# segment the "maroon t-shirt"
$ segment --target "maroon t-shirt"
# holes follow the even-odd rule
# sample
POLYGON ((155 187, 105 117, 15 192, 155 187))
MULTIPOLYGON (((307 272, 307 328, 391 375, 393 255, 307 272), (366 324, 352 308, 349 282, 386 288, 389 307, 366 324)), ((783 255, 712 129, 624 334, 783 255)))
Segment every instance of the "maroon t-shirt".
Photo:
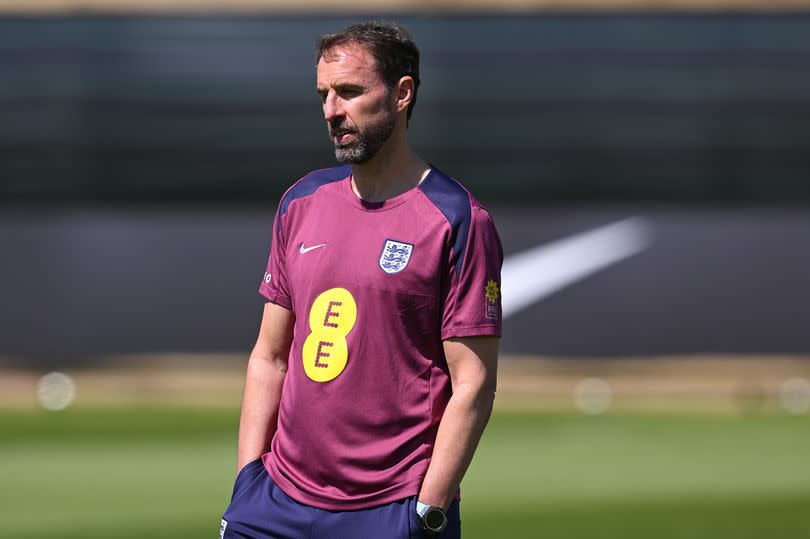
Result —
POLYGON ((382 203, 360 201, 351 188, 351 166, 314 171, 294 184, 282 198, 274 224, 271 255, 259 292, 270 301, 295 312, 294 336, 279 410, 277 431, 263 463, 276 484, 293 499, 311 506, 333 510, 361 509, 417 494, 430 460, 438 425, 452 392, 442 342, 451 337, 501 335, 500 280, 502 248, 490 214, 456 181, 433 168, 419 186, 382 203))

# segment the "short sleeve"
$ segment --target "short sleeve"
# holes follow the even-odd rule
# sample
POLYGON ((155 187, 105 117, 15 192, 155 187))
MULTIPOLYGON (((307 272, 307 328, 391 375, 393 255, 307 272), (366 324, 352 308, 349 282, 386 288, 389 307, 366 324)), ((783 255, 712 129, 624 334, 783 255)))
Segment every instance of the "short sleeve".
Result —
POLYGON ((501 307, 501 270, 503 259, 503 252, 500 240, 492 218, 487 210, 474 204, 471 209, 469 230, 464 252, 460 254, 454 264, 449 265, 445 278, 448 285, 444 299, 442 323, 442 340, 454 337, 477 336, 500 336, 502 312, 501 307))
POLYGON ((273 227, 271 248, 267 265, 264 276, 260 284, 259 291, 267 300, 280 306, 288 309, 292 308, 287 279, 285 259, 285 245, 281 225, 282 217, 280 209, 276 214, 273 227))

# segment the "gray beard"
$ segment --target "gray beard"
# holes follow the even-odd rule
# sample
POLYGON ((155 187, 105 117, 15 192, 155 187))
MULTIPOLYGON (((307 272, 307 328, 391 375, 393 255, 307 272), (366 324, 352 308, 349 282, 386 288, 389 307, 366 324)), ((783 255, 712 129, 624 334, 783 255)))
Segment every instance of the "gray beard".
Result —
POLYGON ((334 149, 337 162, 341 164, 361 164, 366 162, 373 157, 390 137, 393 132, 395 125, 395 115, 392 115, 382 122, 368 126, 364 131, 355 133, 356 140, 348 142, 344 144, 336 144, 334 149))

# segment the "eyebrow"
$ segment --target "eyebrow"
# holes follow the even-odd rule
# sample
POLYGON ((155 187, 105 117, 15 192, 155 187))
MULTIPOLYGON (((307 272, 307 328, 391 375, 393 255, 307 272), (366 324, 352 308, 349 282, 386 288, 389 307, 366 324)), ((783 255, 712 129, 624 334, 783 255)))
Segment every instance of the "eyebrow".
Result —
MULTIPOLYGON (((365 86, 361 84, 355 83, 350 83, 338 83, 332 86, 337 90, 365 90, 365 86)), ((316 93, 321 94, 328 92, 328 88, 320 86, 316 86, 316 93)))

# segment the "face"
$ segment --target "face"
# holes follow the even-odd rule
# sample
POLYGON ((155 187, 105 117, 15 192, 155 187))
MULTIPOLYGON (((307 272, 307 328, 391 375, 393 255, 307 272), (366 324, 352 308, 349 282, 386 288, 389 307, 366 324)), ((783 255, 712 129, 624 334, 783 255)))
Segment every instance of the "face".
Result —
POLYGON ((337 162, 345 164, 358 164, 366 162, 376 154, 392 134, 396 121, 395 103, 393 93, 384 83, 375 68, 375 60, 363 47, 356 45, 336 46, 320 59, 317 68, 317 90, 322 100, 324 117, 335 151, 337 162))

